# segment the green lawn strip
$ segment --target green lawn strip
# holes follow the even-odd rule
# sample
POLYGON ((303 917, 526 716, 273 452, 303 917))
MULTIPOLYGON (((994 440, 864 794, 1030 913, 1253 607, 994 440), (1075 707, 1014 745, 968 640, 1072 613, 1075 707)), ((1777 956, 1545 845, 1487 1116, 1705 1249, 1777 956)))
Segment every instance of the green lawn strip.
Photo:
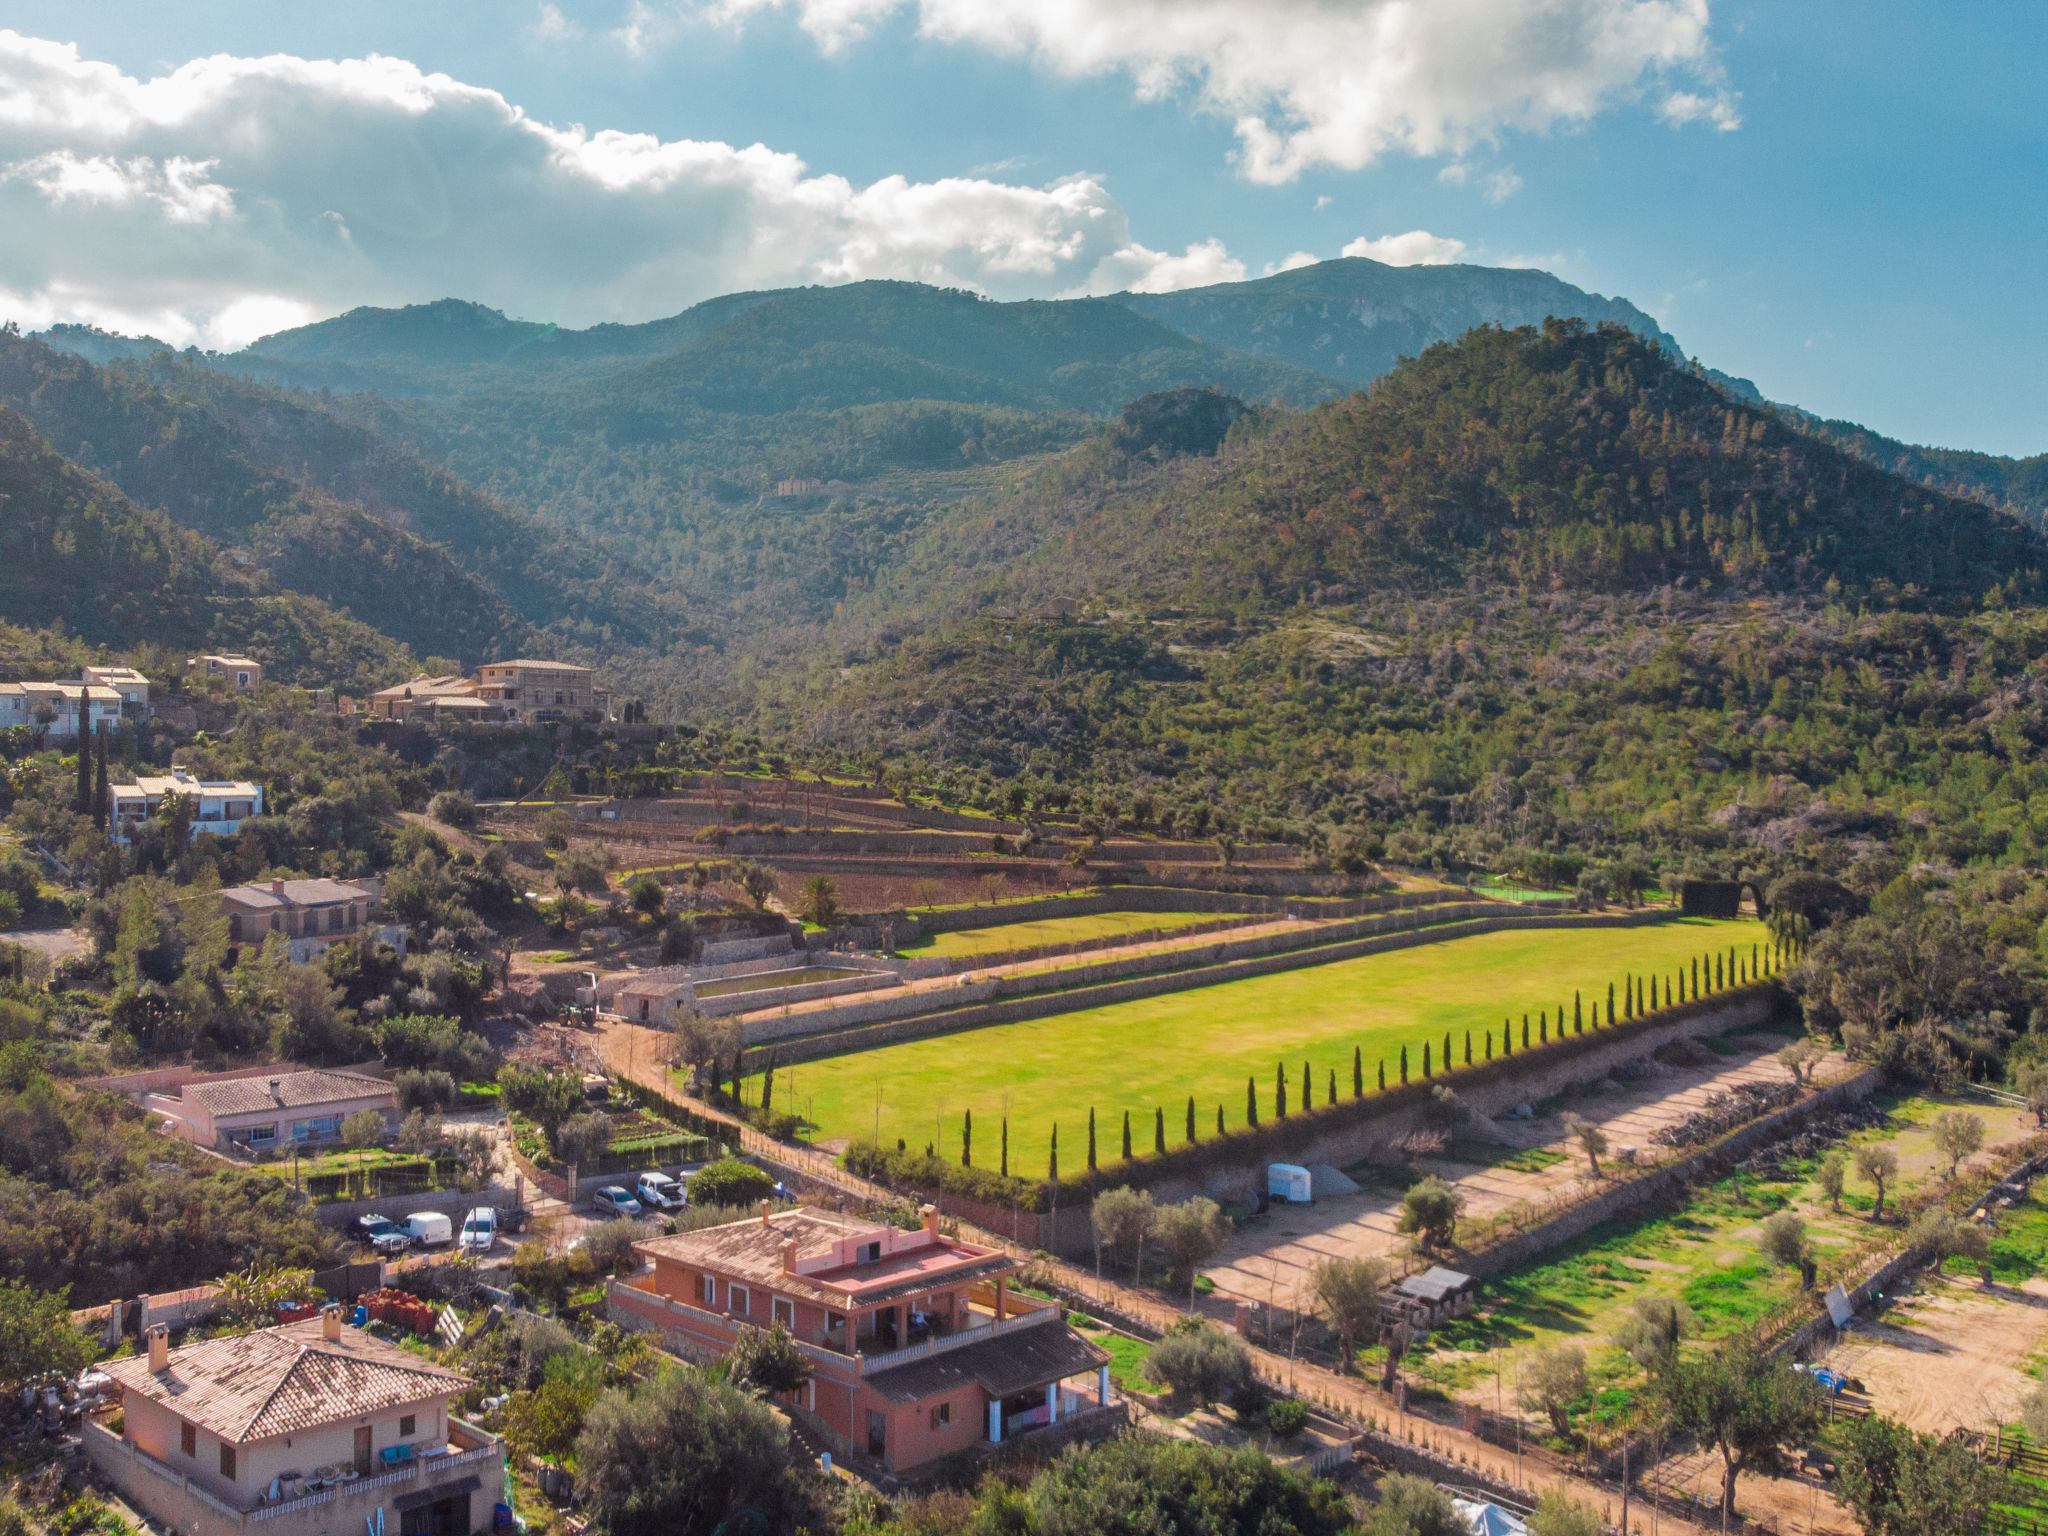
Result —
POLYGON ((1115 911, 1101 913, 1041 919, 940 932, 901 946, 903 953, 944 958, 961 958, 1050 945, 1090 942, 1150 931, 1169 931, 1205 922, 1228 920, 1233 914, 1205 912, 1165 912, 1115 911))
MULTIPOLYGON (((1290 1107, 1300 1108, 1303 1064, 1312 1069, 1314 1103, 1324 1103, 1333 1072, 1340 1097, 1351 1097, 1353 1047, 1362 1051, 1366 1091, 1375 1091, 1382 1061, 1390 1086, 1398 1083, 1400 1047, 1408 1047, 1411 1077, 1420 1077, 1424 1044, 1438 1054, 1448 1033, 1461 1066, 1465 1031, 1472 1032, 1475 1064, 1490 1030, 1498 1052, 1503 1019, 1529 1017, 1533 1050, 1540 1010, 1555 1035, 1560 1009, 1569 1021, 1574 990, 1604 1009, 1609 982, 1620 998, 1627 974, 1669 976, 1700 953, 1763 942, 1759 924, 1682 919, 1650 926, 1495 931, 1055 1016, 856 1052, 777 1071, 776 1102, 806 1116, 823 1139, 880 1135, 959 1156, 963 1111, 975 1117, 974 1155, 986 1167, 997 1161, 999 1125, 1008 1114, 1012 1172, 1043 1176, 1053 1124, 1058 1123, 1064 1168, 1084 1169, 1089 1109, 1098 1117, 1098 1162, 1119 1160, 1123 1112, 1132 1114, 1134 1149, 1152 1149, 1155 1109, 1163 1110, 1168 1148, 1184 1141, 1187 1098, 1195 1097, 1197 1137, 1213 1135, 1219 1104, 1231 1129, 1245 1124, 1247 1077, 1256 1082, 1261 1119, 1275 1115, 1275 1065, 1285 1063, 1290 1107)), ((749 1102, 758 1098, 758 1076, 748 1085, 749 1102)))
MULTIPOLYGON (((393 1165, 422 1166, 426 1160, 418 1154, 372 1147, 361 1152, 328 1149, 317 1154, 302 1154, 296 1160, 296 1174, 301 1179, 336 1173, 353 1173, 360 1169, 370 1172, 393 1165)), ((295 1176, 294 1160, 288 1150, 276 1159, 255 1164, 257 1171, 289 1181, 295 1176)))
POLYGON ((1084 1314, 1075 1313, 1068 1316, 1071 1322, 1111 1356, 1109 1364, 1112 1381, 1117 1387, 1155 1393, 1159 1387, 1144 1375, 1144 1367, 1152 1348, 1151 1344, 1107 1329, 1084 1314))

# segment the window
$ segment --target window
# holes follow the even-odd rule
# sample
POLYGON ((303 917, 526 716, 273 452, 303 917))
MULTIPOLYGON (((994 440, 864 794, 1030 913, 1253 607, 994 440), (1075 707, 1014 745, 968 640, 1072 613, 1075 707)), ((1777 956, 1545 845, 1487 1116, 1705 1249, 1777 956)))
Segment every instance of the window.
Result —
POLYGON ((750 1293, 747 1287, 736 1285, 728 1285, 729 1312, 736 1316, 743 1317, 750 1315, 750 1293))
POLYGON ((950 1402, 942 1402, 931 1407, 929 1411, 929 1427, 934 1430, 951 1423, 951 1407, 950 1402))
POLYGON ((707 1307, 716 1307, 716 1277, 707 1273, 699 1276, 700 1286, 700 1298, 703 1305, 707 1307))
POLYGON ((861 1252, 861 1262, 878 1262, 882 1254, 882 1242, 876 1241, 864 1245, 861 1252))
POLYGON ((196 1457, 197 1443, 196 1428, 191 1422, 182 1422, 180 1428, 180 1443, 182 1453, 189 1457, 196 1457))
POLYGON ((773 1297, 771 1301, 771 1322, 778 1322, 793 1331, 795 1324, 793 1300, 781 1297, 773 1297))
POLYGON ((236 1478, 236 1451, 233 1445, 223 1442, 219 1449, 219 1473, 230 1482, 236 1478))
POLYGON ((276 1142, 278 1129, 276 1124, 249 1127, 248 1139, 251 1146, 266 1146, 276 1142))
POLYGON ((416 1431, 416 1416, 411 1414, 401 1416, 399 1423, 398 1433, 401 1438, 412 1437, 416 1431))

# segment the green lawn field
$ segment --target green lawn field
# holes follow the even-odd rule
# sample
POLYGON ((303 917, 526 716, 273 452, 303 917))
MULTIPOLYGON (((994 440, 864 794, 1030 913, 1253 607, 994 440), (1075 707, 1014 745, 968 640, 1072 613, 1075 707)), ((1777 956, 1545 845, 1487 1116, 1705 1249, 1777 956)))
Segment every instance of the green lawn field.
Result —
MULTIPOLYGON (((1571 1019, 1574 988, 1604 1011, 1609 982, 1621 999, 1625 975, 1658 976, 1660 1002, 1679 967, 1705 952, 1768 945, 1759 923, 1684 919, 1642 927, 1499 931, 1027 1022, 975 1030, 817 1061, 778 1072, 774 1102, 810 1119, 817 1140, 880 1135, 959 1156, 963 1112, 972 1111, 976 1163, 996 1166, 1001 1122, 1008 1117, 1012 1173, 1043 1177, 1051 1130, 1058 1123, 1063 1170, 1085 1169, 1087 1119, 1091 1106, 1098 1118, 1098 1160, 1106 1165, 1120 1158, 1122 1115, 1131 1112, 1135 1151, 1153 1147, 1155 1108, 1164 1108, 1169 1148, 1184 1139, 1187 1099, 1195 1097, 1198 1134, 1213 1135, 1219 1104, 1230 1128, 1245 1123, 1247 1076, 1256 1080, 1261 1119, 1273 1114, 1276 1065, 1285 1062, 1290 1109, 1299 1109, 1304 1062, 1313 1069, 1315 1103, 1323 1103, 1333 1070, 1341 1097, 1351 1096, 1353 1047, 1362 1049, 1367 1093, 1375 1091, 1381 1061, 1393 1085, 1404 1044, 1417 1077, 1426 1041, 1437 1054, 1448 1031, 1461 1067, 1464 1033, 1472 1030, 1474 1062, 1482 1061, 1489 1030, 1497 1053, 1502 1019, 1529 1017, 1533 1046, 1539 1017, 1571 1019)), ((745 1087, 749 1103, 759 1097, 758 1077, 745 1087)))
POLYGON ((1152 930, 1168 931, 1206 921, 1219 920, 1221 913, 1112 911, 1100 913, 994 925, 939 933, 913 945, 903 945, 904 952, 924 956, 963 958, 1032 947, 1099 940, 1152 930))

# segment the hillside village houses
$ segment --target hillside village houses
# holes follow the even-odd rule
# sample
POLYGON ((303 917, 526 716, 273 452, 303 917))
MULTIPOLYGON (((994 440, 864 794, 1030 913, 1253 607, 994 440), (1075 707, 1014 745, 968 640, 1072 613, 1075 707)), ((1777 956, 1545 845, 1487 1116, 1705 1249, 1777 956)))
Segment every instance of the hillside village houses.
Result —
POLYGON ((811 1415, 825 1433, 898 1473, 964 1449, 1105 1410, 1110 1406, 1109 1354, 1068 1327, 1062 1307, 1015 1294, 1009 1284, 1023 1262, 1003 1251, 940 1233, 936 1207, 926 1205, 917 1231, 806 1207, 772 1215, 765 1203, 759 1218, 641 1241, 634 1248, 652 1267, 609 1285, 608 1316, 625 1327, 658 1332, 667 1349, 706 1363, 729 1352, 743 1327, 784 1326, 813 1364, 813 1379, 788 1405, 811 1415))
POLYGON ((343 1322, 340 1307, 330 1304, 319 1318, 195 1342, 172 1351, 163 1325, 147 1330, 144 1353, 102 1365, 121 1391, 119 1430, 88 1419, 82 1430, 83 1450, 93 1466, 160 1529, 196 1536, 364 1536, 464 1536, 490 1529, 504 1482, 502 1441, 453 1417, 449 1400, 473 1385, 465 1376, 343 1322))
POLYGON ((239 692, 253 692, 261 686, 263 673, 260 663, 243 654, 207 654, 187 660, 188 680, 201 684, 210 679, 221 679, 239 692))
POLYGON ((191 803, 190 837, 197 838, 202 832, 227 837, 237 833, 243 820, 264 814, 264 788, 250 781, 224 780, 201 780, 182 767, 173 767, 167 775, 139 775, 132 783, 108 785, 108 832, 113 841, 126 845, 141 824, 159 812, 167 796, 185 796, 191 803))
POLYGON ((367 701, 367 713, 373 718, 401 720, 419 717, 484 721, 529 722, 570 721, 597 723, 610 719, 612 695, 589 668, 566 663, 532 660, 514 660, 482 666, 474 677, 423 674, 406 683, 374 692, 367 701))
POLYGON ((95 733, 148 719, 150 711, 149 680, 131 667, 95 666, 82 669, 82 677, 67 680, 0 683, 0 729, 22 725, 44 741, 70 741, 76 739, 81 691, 88 695, 89 723, 95 733))
MULTIPOLYGON (((291 961, 304 965, 323 958, 331 946, 372 925, 381 900, 381 879, 371 877, 357 880, 273 878, 266 883, 226 887, 219 892, 220 910, 229 917, 231 943, 261 945, 274 932, 286 940, 291 961)), ((403 925, 378 926, 378 939, 404 955, 409 934, 403 925)))

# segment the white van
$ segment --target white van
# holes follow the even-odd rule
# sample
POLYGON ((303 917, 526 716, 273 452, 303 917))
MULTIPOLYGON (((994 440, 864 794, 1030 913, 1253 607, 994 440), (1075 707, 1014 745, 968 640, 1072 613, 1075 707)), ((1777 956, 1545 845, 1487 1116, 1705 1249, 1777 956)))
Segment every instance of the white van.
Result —
POLYGON ((478 1254, 488 1253, 495 1244, 498 1218, 495 1208, 486 1206, 471 1209, 466 1215, 460 1238, 462 1252, 478 1254))
POLYGON ((416 1212, 407 1217, 404 1230, 416 1245, 423 1247, 437 1247, 449 1244, 455 1235, 451 1216, 435 1212, 416 1212))

